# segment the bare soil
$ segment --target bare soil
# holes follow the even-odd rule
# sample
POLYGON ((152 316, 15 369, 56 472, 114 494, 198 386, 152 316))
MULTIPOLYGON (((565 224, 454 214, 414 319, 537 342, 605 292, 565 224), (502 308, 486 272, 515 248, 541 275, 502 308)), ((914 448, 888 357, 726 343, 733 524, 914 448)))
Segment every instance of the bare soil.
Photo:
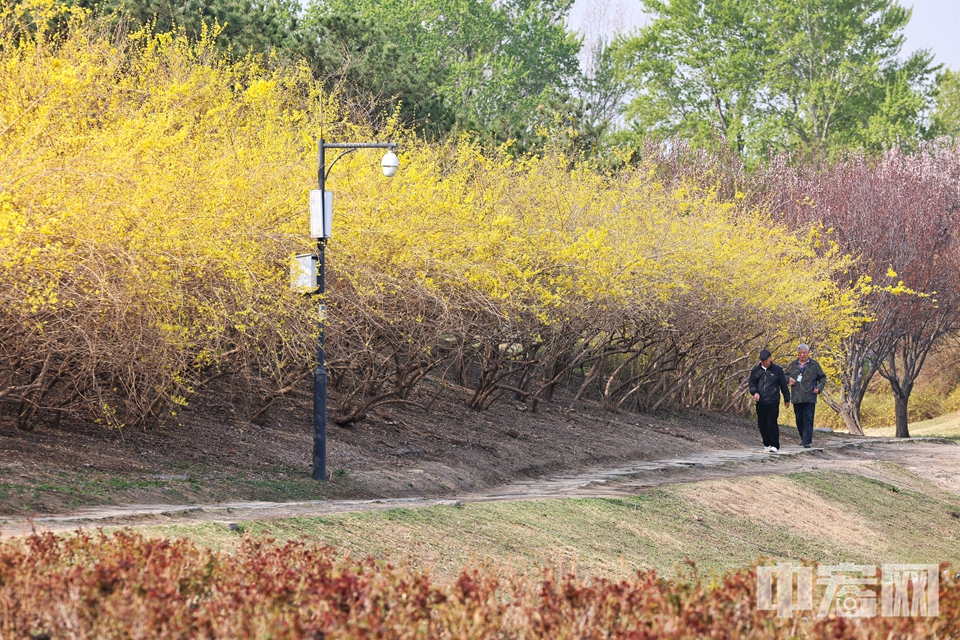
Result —
MULTIPOLYGON (((312 481, 312 397, 307 386, 275 404, 265 425, 251 424, 249 408, 226 388, 210 393, 170 423, 151 429, 110 429, 86 423, 39 424, 31 431, 19 431, 11 420, 0 419, 0 515, 63 513, 88 505, 181 504, 258 500, 362 499, 454 496, 567 470, 574 471, 631 461, 656 460, 710 450, 761 446, 753 419, 701 412, 653 415, 607 412, 595 403, 581 400, 576 411, 567 411, 564 403, 542 405, 536 414, 520 403, 499 403, 482 413, 467 409, 463 398, 451 393, 427 411, 386 406, 350 428, 328 427, 328 483, 312 481)), ((795 429, 783 428, 784 444, 797 444, 795 429)))

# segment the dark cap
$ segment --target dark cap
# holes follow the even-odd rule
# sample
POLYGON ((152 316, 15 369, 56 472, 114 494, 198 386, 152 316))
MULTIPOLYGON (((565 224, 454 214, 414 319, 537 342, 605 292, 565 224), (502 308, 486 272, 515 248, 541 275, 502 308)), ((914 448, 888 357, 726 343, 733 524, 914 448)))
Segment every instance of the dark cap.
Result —
POLYGON ((766 360, 772 356, 771 352, 768 349, 764 349, 760 351, 759 357, 760 361, 766 360))

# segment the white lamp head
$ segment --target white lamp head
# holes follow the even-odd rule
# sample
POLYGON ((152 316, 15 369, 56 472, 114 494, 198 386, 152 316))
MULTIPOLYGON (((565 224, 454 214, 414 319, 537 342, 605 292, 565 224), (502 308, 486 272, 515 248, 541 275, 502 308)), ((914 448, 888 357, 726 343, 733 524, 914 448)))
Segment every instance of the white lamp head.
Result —
POLYGON ((390 149, 383 157, 381 163, 383 174, 387 177, 392 177, 397 173, 400 164, 398 156, 390 149))

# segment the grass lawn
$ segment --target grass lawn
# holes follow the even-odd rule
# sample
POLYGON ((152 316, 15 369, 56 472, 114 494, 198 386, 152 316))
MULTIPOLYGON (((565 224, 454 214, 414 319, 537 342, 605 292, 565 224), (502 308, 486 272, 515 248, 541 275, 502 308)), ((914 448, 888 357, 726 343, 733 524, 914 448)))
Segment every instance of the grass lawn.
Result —
MULTIPOLYGON (((960 412, 954 412, 928 420, 909 424, 910 435, 914 437, 940 437, 960 439, 960 412)), ((865 430, 865 434, 869 436, 886 437, 895 437, 895 426, 865 430)))
POLYGON ((469 562, 489 562, 519 571, 549 565, 587 575, 625 576, 641 568, 654 568, 669 576, 689 558, 695 561, 702 572, 713 573, 747 566, 762 557, 870 564, 947 561, 960 564, 960 496, 947 493, 891 463, 877 463, 869 475, 814 471, 781 476, 753 476, 669 486, 622 499, 568 499, 468 504, 247 522, 241 522, 238 533, 219 523, 154 527, 145 530, 153 535, 188 537, 215 548, 233 549, 244 537, 305 540, 332 546, 351 556, 371 556, 394 564, 407 562, 430 569, 440 577, 451 577, 469 562))

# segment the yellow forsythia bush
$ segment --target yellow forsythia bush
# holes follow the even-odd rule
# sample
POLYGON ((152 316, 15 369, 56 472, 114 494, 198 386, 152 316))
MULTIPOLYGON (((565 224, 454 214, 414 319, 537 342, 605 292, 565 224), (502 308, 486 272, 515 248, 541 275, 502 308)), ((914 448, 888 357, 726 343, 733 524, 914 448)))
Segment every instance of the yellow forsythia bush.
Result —
MULTIPOLYGON (((849 263, 817 228, 800 237, 746 204, 742 193, 725 202, 710 180, 682 176, 668 186, 655 178, 651 166, 610 175, 584 164, 571 170, 561 153, 518 161, 488 154, 463 141, 442 146, 411 145, 402 156, 403 171, 387 185, 364 167, 362 158, 345 159, 333 186, 338 198, 337 256, 354 279, 369 271, 366 283, 372 291, 387 281, 399 292, 409 281, 435 293, 439 332, 461 339, 459 358, 473 361, 475 409, 501 392, 536 400, 559 374, 582 373, 581 387, 597 382, 600 396, 609 407, 658 408, 666 400, 714 408, 736 407, 743 395, 736 393, 761 346, 791 350, 798 338, 818 343, 822 351, 858 326, 856 293, 838 288, 833 277, 849 263), (450 309, 470 309, 472 317, 448 313, 450 309)), ((442 351, 427 366, 443 362, 442 351)))
MULTIPOLYGON (((172 34, 102 32, 83 14, 38 1, 0 9, 0 395, 0 409, 13 407, 24 421, 41 407, 117 425, 166 418, 216 376, 240 376, 264 405, 311 370, 317 332, 311 299, 288 291, 288 263, 292 254, 308 250, 307 192, 316 182, 316 139, 371 139, 372 128, 347 121, 305 68, 277 68, 260 59, 226 60, 205 39, 192 43, 172 34)), ((857 297, 836 287, 833 277, 847 262, 816 229, 799 238, 738 197, 723 199, 709 180, 691 175, 664 185, 648 165, 611 175, 587 164, 574 166, 559 152, 521 160, 459 140, 434 145, 421 142, 389 123, 376 134, 402 141, 402 170, 389 182, 380 175, 377 156, 365 151, 343 157, 330 177, 336 223, 330 247, 328 356, 336 394, 336 420, 355 421, 380 402, 412 402, 421 381, 467 386, 478 410, 507 393, 535 405, 564 383, 579 397, 591 393, 609 406, 653 409, 670 402, 715 408, 733 407, 751 353, 761 346, 781 347, 800 337, 826 345, 849 333, 856 324, 857 297)))
POLYGON ((17 6, 4 5, 5 38, 0 44, 0 290, 3 328, 0 379, 26 388, 42 374, 39 393, 15 393, 35 403, 69 409, 114 425, 173 413, 207 377, 225 370, 250 371, 268 381, 264 388, 283 386, 310 362, 314 331, 304 320, 307 302, 288 292, 287 256, 305 245, 304 203, 312 172, 304 160, 311 144, 308 108, 323 104, 306 71, 267 72, 253 60, 230 64, 216 57, 208 41, 192 44, 170 35, 101 36, 82 13, 73 16, 37 3, 27 15, 12 15, 17 6), (56 16, 62 23, 57 33, 44 30, 56 16))

